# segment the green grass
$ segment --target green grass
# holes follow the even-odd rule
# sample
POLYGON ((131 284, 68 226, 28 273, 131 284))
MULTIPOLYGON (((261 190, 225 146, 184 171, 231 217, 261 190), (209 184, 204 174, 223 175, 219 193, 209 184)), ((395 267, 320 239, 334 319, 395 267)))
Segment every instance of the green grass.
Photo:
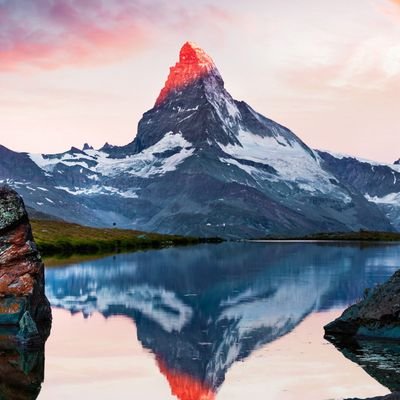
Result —
POLYGON ((391 242, 400 241, 400 233, 396 232, 390 232, 368 231, 361 230, 354 232, 341 232, 325 233, 321 233, 299 237, 276 237, 270 236, 263 239, 270 240, 314 240, 349 241, 372 242, 391 242))
POLYGON ((139 250, 149 248, 158 248, 177 245, 186 245, 210 242, 220 242, 223 240, 216 238, 201 238, 177 236, 143 232, 139 231, 107 228, 93 228, 60 221, 32 219, 31 222, 34 238, 40 252, 45 256, 79 254, 83 255, 96 254, 101 254, 139 250))

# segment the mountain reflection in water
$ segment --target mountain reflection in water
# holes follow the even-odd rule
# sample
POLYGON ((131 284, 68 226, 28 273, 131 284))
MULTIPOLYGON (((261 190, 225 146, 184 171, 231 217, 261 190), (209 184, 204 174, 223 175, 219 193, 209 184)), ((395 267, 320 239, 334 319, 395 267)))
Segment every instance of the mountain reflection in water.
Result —
POLYGON ((168 380, 172 393, 181 400, 213 399, 232 364, 249 356, 253 351, 293 330, 306 316, 315 311, 343 307, 359 298, 365 288, 387 279, 400 265, 400 246, 368 247, 304 244, 268 244, 227 243, 219 245, 206 245, 183 248, 175 248, 116 256, 72 266, 47 269, 46 292, 53 306, 89 316, 96 311, 106 316, 123 315, 133 319, 137 327, 137 334, 142 346, 154 353, 160 371, 168 380))

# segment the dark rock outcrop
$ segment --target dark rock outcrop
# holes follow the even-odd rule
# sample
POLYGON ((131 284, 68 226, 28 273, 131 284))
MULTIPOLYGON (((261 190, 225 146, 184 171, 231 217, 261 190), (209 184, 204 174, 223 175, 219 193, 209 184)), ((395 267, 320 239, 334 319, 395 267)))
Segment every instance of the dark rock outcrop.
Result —
POLYGON ((44 266, 33 239, 31 228, 22 198, 14 191, 4 186, 0 191, 0 326, 3 338, 18 342, 28 346, 44 342, 48 335, 51 321, 51 312, 50 305, 44 293, 44 266))
POLYGON ((366 289, 363 300, 345 310, 339 318, 325 326, 325 331, 328 336, 357 337, 367 337, 400 340, 400 269, 387 282, 372 289, 366 289))
MULTIPOLYGON (((400 393, 394 393, 384 396, 375 397, 367 399, 363 399, 366 400, 400 400, 400 393)), ((353 398, 351 399, 346 399, 349 400, 360 400, 362 399, 353 398)))
MULTIPOLYGON (((360 365, 366 372, 380 383, 388 388, 393 394, 372 398, 364 400, 400 400, 400 377, 399 373, 400 345, 400 269, 386 283, 377 286, 373 289, 366 289, 362 300, 345 310, 339 318, 324 327, 326 333, 325 338, 335 345, 338 350, 348 359, 360 365)), ((354 398, 346 400, 362 400, 354 398)))

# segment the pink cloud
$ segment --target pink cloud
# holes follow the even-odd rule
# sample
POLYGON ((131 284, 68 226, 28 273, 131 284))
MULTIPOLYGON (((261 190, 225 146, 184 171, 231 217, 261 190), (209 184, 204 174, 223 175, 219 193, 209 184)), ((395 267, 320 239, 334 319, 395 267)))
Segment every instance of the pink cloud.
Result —
POLYGON ((111 62, 141 50, 166 31, 172 31, 186 24, 188 9, 192 13, 200 13, 210 19, 228 21, 229 14, 215 6, 205 6, 200 9, 178 1, 164 2, 157 0, 151 2, 140 0, 39 0, 33 2, 26 0, 6 0, 0 6, 0 70, 12 70, 20 68, 33 67, 45 69, 53 69, 68 65, 84 65, 111 62))

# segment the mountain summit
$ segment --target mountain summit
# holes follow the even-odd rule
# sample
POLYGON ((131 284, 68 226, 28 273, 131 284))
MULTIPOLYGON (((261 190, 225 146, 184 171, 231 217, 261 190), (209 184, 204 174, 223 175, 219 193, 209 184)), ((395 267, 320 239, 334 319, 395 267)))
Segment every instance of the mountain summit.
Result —
POLYGON ((212 59, 200 48, 191 42, 186 42, 180 50, 179 60, 174 67, 170 67, 170 73, 164 87, 156 101, 156 105, 159 105, 165 101, 170 94, 178 91, 190 84, 212 72, 219 75, 212 59))
MULTIPOLYGON (((0 180, 6 180, 20 190, 31 207, 65 219, 90 225, 110 225, 114 222, 120 226, 144 230, 200 236, 255 237, 270 235, 298 235, 326 231, 379 230, 393 230, 392 226, 385 215, 388 211, 366 197, 359 187, 355 186, 329 164, 327 157, 312 150, 290 130, 258 113, 244 101, 235 101, 224 86, 224 82, 212 59, 196 45, 187 41, 181 48, 178 61, 171 69, 167 80, 153 108, 145 113, 139 123, 136 138, 126 146, 105 145, 97 151, 86 145, 83 150, 73 148, 68 152, 54 155, 20 154, 0 147, 0 180)), ((400 172, 393 171, 392 180, 400 182, 400 172)))
POLYGON ((181 49, 178 62, 171 68, 167 80, 156 101, 154 108, 145 113, 138 127, 138 132, 134 141, 130 144, 113 153, 125 155, 140 152, 158 142, 168 132, 178 133, 191 143, 197 146, 207 146, 211 143, 238 144, 236 137, 239 130, 239 116, 240 112, 234 100, 224 87, 224 82, 212 59, 202 49, 190 42, 186 42, 181 49))

